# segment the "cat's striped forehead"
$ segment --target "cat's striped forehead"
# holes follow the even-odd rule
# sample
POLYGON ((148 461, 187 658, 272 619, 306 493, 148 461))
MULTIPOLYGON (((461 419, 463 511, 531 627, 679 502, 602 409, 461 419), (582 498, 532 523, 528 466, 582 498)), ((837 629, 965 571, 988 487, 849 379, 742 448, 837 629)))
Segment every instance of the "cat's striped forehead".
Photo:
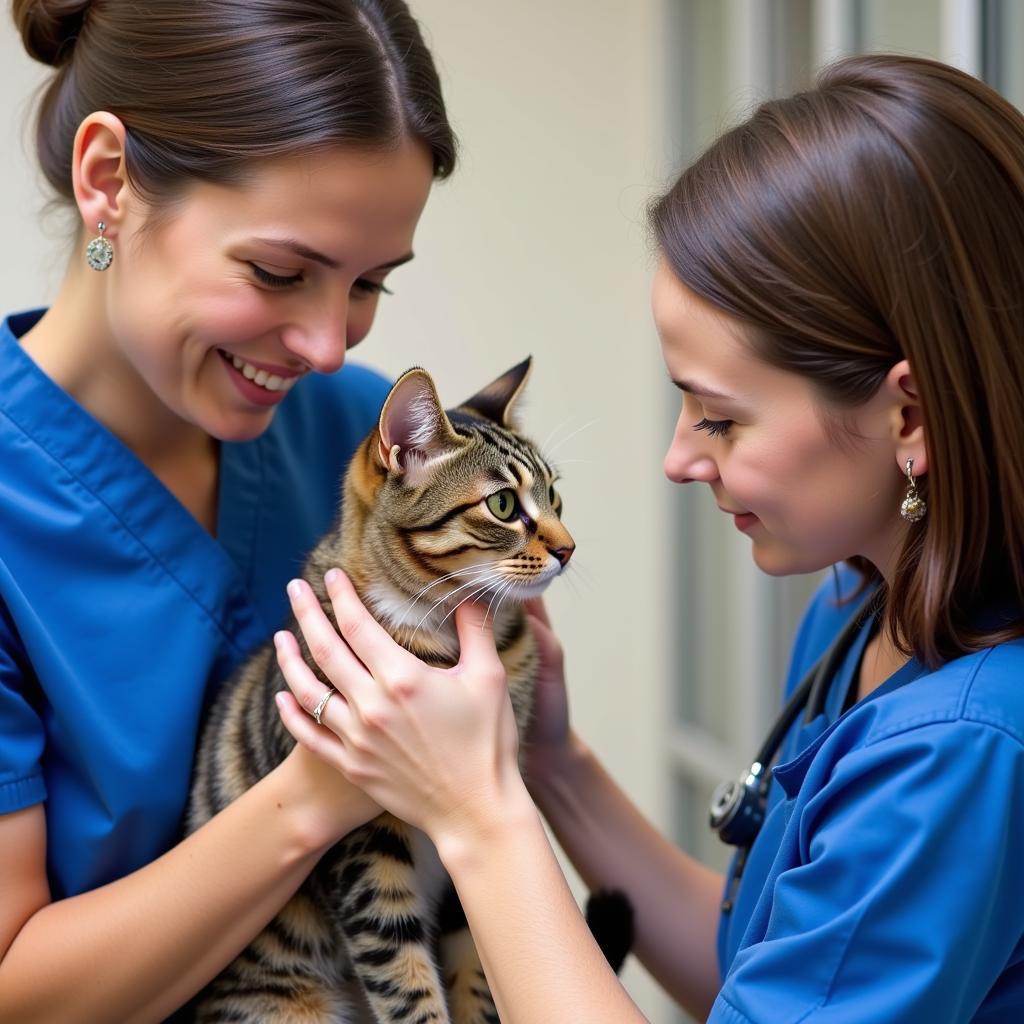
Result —
POLYGON ((535 445, 521 436, 491 421, 461 409, 447 410, 448 418, 455 432, 471 442, 463 455, 468 464, 497 470, 503 483, 518 489, 539 483, 546 487, 558 476, 535 445))
POLYGON ((394 523, 408 525, 436 522, 438 516, 453 527, 458 525, 450 510, 456 508, 464 509, 505 488, 515 491, 525 511, 534 519, 547 515, 560 515, 561 499, 554 486, 558 478, 557 471, 543 456, 536 445, 527 438, 464 407, 444 411, 457 442, 444 456, 424 465, 417 475, 415 486, 406 486, 401 477, 392 478, 388 491, 387 508, 379 510, 394 523))

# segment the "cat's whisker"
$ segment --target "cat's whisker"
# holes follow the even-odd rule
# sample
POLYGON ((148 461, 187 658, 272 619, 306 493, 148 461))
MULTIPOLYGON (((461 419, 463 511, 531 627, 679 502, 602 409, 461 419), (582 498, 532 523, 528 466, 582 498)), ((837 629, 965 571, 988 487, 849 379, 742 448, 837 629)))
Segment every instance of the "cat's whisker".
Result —
POLYGON ((473 578, 460 585, 452 591, 435 602, 432 607, 431 611, 453 597, 461 591, 474 586, 483 581, 490 582, 494 579, 498 578, 496 571, 492 570, 485 572, 476 573, 473 578))
POLYGON ((501 605, 504 601, 512 592, 515 585, 515 581, 510 581, 505 588, 499 600, 494 615, 495 613, 495 619, 500 612, 501 605))
POLYGON ((566 577, 566 581, 577 596, 580 596, 580 591, 577 585, 577 577, 574 576, 570 577, 566 577))
POLYGON ((485 628, 489 619, 491 620, 492 626, 496 619, 496 617, 491 617, 491 610, 498 595, 501 591, 503 585, 499 584, 494 590, 492 594, 483 618, 480 628, 482 632, 485 628))
MULTIPOLYGON (((449 594, 436 601, 427 612, 419 621, 411 634, 409 642, 411 644, 420 627, 432 613, 446 601, 449 600, 464 589, 478 585, 485 576, 496 578, 496 573, 490 572, 478 575, 473 579, 461 585, 449 594)), ((446 615, 441 624, 446 621, 448 617, 455 609, 454 608, 446 615)), ((489 579, 485 584, 484 590, 493 581, 489 579)), ((458 607, 457 603, 454 607, 458 607)))
MULTIPOLYGON (((493 563, 487 562, 455 571, 434 582, 437 583, 444 582, 468 574, 472 574, 472 578, 468 582, 483 578, 493 571, 493 563)), ((401 612, 403 618, 419 603, 422 595, 435 584, 431 584, 423 588, 404 605, 401 612)), ((439 599, 427 613, 428 617, 437 606, 453 594, 458 592, 459 587, 455 590, 439 599)), ((423 622, 422 618, 416 628, 423 622)))
POLYGON ((457 588, 452 593, 441 598, 433 604, 417 623, 413 630, 408 643, 411 645, 423 623, 442 605, 448 600, 460 591, 468 587, 474 586, 481 580, 478 578, 468 582, 457 588))
POLYGON ((545 457, 550 461, 555 452, 571 439, 586 429, 600 422, 600 417, 596 417, 581 426, 563 438, 553 447, 545 452, 545 457))
POLYGON ((574 560, 571 566, 568 567, 563 575, 570 579, 574 579, 577 577, 582 577, 584 582, 591 586, 595 583, 591 571, 583 564, 574 560))
POLYGON ((588 592, 592 592, 598 589, 597 586, 595 574, 589 571, 576 571, 567 580, 578 594, 581 586, 588 592))
POLYGON ((485 574, 493 569, 493 562, 487 561, 468 566, 443 576, 424 587, 410 598, 402 610, 403 615, 412 608, 426 592, 438 584, 471 572, 478 574, 485 574))
MULTIPOLYGON (((494 602, 500 593, 502 588, 499 586, 495 591, 488 606, 481 628, 482 630, 487 620, 494 602)), ((492 622, 496 619, 497 613, 496 611, 493 619, 492 617, 492 622)))
POLYGON ((490 581, 482 587, 466 596, 459 601, 453 607, 444 617, 439 624, 438 629, 448 620, 460 606, 470 600, 473 600, 482 594, 486 593, 492 585, 493 581, 490 581))
POLYGON ((495 610, 496 617, 500 613, 501 607, 505 600, 515 594, 516 588, 514 584, 507 588, 506 592, 500 597, 498 604, 495 610))
POLYGON ((539 451, 543 453, 547 451, 549 445, 560 430, 571 422, 573 417, 569 416, 560 421, 548 434, 545 439, 538 447, 539 451))
POLYGON ((489 569, 494 565, 490 560, 473 564, 459 569, 440 577, 428 584, 411 597, 410 602, 415 602, 427 591, 441 583, 476 569, 489 569))

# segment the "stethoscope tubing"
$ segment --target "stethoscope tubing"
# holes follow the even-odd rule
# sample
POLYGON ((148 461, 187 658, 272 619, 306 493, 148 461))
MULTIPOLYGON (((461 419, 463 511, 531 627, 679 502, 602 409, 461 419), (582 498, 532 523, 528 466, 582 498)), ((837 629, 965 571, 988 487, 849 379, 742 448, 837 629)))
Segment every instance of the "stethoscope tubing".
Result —
POLYGON ((783 708, 757 753, 753 763, 760 764, 766 769, 777 753, 786 735, 802 709, 806 709, 805 722, 809 723, 823 713, 830 684, 842 661, 848 653, 878 597, 878 591, 873 589, 830 646, 808 672, 783 708))
POLYGON ((727 890, 721 905, 722 913, 731 912, 749 853, 763 823, 772 773, 771 765, 787 734, 802 710, 806 710, 805 721, 810 722, 823 713, 831 681, 856 639, 869 615, 877 615, 878 588, 874 587, 829 647, 812 667, 787 701, 757 753, 750 767, 737 783, 730 780, 717 788, 710 807, 711 826, 723 841, 738 848, 727 890))

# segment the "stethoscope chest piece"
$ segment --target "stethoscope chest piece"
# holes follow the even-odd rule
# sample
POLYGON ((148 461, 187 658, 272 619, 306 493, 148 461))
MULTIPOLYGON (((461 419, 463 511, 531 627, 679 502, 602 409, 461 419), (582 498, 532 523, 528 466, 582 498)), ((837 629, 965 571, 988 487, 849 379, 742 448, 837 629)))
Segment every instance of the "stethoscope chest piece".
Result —
POLYGON ((724 781, 714 790, 709 809, 709 822, 711 827, 725 843, 738 846, 748 846, 753 842, 764 820, 766 781, 763 766, 755 761, 744 779, 724 781))

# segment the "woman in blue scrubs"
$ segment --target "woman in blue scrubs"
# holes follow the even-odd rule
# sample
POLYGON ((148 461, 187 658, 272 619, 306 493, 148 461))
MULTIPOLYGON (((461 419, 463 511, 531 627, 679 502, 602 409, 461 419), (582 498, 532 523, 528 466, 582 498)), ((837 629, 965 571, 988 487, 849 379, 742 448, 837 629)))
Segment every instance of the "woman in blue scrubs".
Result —
POLYGON ((287 726, 384 806, 428 831, 455 880, 504 1022, 569 1021, 616 1024, 642 1019, 586 932, 529 797, 533 797, 589 886, 625 888, 636 911, 636 953, 682 1006, 719 1024, 822 1022, 1003 1022, 1024 1020, 1024 260, 1024 116, 983 83, 934 61, 871 55, 837 63, 806 93, 766 104, 714 143, 651 208, 660 253, 652 304, 669 378, 682 394, 682 410, 664 465, 672 481, 707 485, 716 504, 749 539, 755 564, 773 576, 839 567, 812 602, 793 644, 791 691, 839 635, 844 639, 786 733, 772 773, 761 829, 724 879, 675 849, 645 822, 569 726, 558 645, 538 608, 536 626, 544 656, 537 721, 527 754, 530 795, 516 771, 514 728, 501 672, 487 628, 463 629, 463 663, 449 673, 420 665, 375 626, 341 573, 328 581, 342 635, 337 635, 303 583, 289 588, 301 628, 339 691, 316 726, 307 714, 328 692, 298 657, 294 636, 278 633, 278 653, 293 693, 282 702, 287 726))
POLYGON ((57 68, 41 104, 37 137, 42 171, 75 214, 81 235, 51 308, 9 316, 0 330, 0 1020, 161 1021, 233 958, 289 898, 325 849, 379 809, 340 775, 301 748, 236 804, 184 841, 178 841, 198 723, 212 688, 288 615, 285 584, 335 514, 340 476, 354 447, 375 421, 388 384, 370 371, 341 365, 369 330, 389 271, 412 257, 413 232, 433 181, 452 171, 456 152, 432 60, 405 5, 397 0, 318 3, 167 0, 159 4, 15 1, 13 13, 31 55, 57 68))

